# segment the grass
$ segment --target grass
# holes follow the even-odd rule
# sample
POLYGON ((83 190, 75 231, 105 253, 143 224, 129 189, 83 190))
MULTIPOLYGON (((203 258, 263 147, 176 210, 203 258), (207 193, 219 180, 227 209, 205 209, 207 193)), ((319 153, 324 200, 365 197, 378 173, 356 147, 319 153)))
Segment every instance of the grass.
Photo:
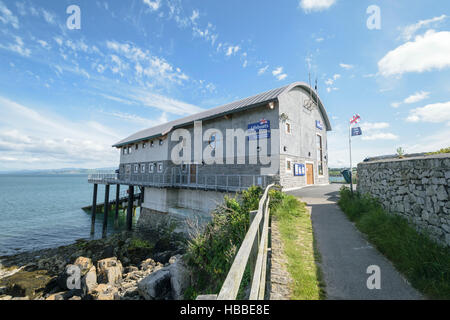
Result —
POLYGON ((439 151, 427 153, 427 155, 432 155, 439 154, 450 153, 450 147, 446 148, 444 148, 439 150, 439 151))
POLYGON ((277 222, 284 248, 284 252, 287 258, 287 269, 290 274, 293 281, 291 289, 292 294, 291 300, 319 300, 325 298, 325 291, 321 271, 316 262, 320 261, 320 257, 315 247, 311 219, 309 212, 303 203, 299 201, 294 197, 289 195, 283 195, 281 203, 275 207, 272 211, 273 218, 272 223, 277 222))
POLYGON ((368 196, 363 196, 356 194, 352 197, 350 190, 344 186, 340 192, 340 199, 338 203, 341 208, 360 231, 366 234, 369 241, 394 264, 397 270, 403 274, 414 287, 427 297, 433 299, 450 299, 450 248, 442 246, 431 240, 429 236, 418 232, 402 217, 398 215, 387 213, 376 200, 368 196))

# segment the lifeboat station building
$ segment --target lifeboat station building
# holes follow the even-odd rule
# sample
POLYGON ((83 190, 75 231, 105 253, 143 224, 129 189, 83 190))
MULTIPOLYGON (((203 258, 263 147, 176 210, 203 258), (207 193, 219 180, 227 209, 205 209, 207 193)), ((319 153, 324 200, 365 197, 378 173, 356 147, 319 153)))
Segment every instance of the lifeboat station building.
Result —
POLYGON ((116 176, 98 174, 89 176, 89 182, 95 185, 99 184, 112 185, 127 185, 131 194, 137 186, 143 195, 140 219, 155 219, 159 216, 172 216, 178 218, 192 218, 207 219, 211 212, 223 199, 224 195, 236 193, 255 185, 265 187, 272 183, 279 183, 285 191, 310 185, 327 184, 329 180, 328 171, 328 155, 327 132, 332 129, 325 109, 316 91, 304 82, 296 82, 289 85, 266 92, 138 132, 118 142, 113 146, 120 151, 120 163, 116 176))

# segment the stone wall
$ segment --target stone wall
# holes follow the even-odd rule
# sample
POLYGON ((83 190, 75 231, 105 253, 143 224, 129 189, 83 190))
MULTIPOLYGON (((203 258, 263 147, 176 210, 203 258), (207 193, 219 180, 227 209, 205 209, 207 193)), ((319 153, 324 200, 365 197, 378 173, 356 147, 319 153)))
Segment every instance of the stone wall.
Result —
POLYGON ((367 193, 379 200, 387 211, 402 215, 415 225, 418 230, 428 232, 430 236, 440 243, 450 246, 450 200, 449 195, 450 173, 450 153, 430 156, 402 159, 394 159, 360 163, 358 167, 358 181, 357 190, 363 194, 367 193))

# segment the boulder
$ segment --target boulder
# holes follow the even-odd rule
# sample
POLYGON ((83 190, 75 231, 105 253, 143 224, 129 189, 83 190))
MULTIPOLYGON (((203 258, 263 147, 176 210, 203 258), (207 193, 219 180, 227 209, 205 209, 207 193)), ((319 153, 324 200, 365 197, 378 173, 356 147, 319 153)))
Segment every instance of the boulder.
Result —
POLYGON ((61 293, 57 293, 49 295, 45 300, 53 301, 60 300, 64 300, 64 296, 65 292, 59 292, 61 293))
POLYGON ((42 295, 53 278, 48 275, 47 271, 43 270, 33 271, 35 272, 20 271, 10 276, 0 279, 0 286, 7 287, 4 290, 4 294, 10 295, 14 297, 30 297, 31 299, 39 297, 42 295))
POLYGON ((98 277, 98 282, 113 285, 120 283, 122 278, 122 274, 123 268, 121 262, 114 257, 113 258, 109 258, 98 261, 97 265, 98 277))
POLYGON ((91 266, 91 267, 87 273, 82 277, 81 283, 82 289, 85 294, 87 294, 91 292, 96 288, 98 284, 97 281, 97 277, 96 270, 95 266, 91 266))
POLYGON ((171 290, 172 298, 176 300, 184 300, 184 293, 186 289, 190 286, 191 282, 190 274, 184 260, 182 255, 178 255, 170 258, 169 263, 171 264, 169 267, 170 274, 171 290))
POLYGON ((81 275, 85 275, 86 273, 90 271, 93 265, 92 260, 88 258, 79 256, 76 260, 75 259, 74 265, 76 265, 80 268, 81 274, 81 275))
POLYGON ((138 289, 141 296, 148 300, 163 300, 169 297, 171 292, 170 271, 166 268, 164 268, 152 273, 138 283, 138 289))
POLYGON ((151 260, 150 258, 143 261, 142 260, 141 266, 141 270, 143 271, 147 271, 148 269, 152 269, 156 266, 156 262, 152 259, 151 260))
POLYGON ((100 284, 93 290, 92 295, 92 297, 96 300, 119 300, 118 289, 115 287, 108 284, 100 284))

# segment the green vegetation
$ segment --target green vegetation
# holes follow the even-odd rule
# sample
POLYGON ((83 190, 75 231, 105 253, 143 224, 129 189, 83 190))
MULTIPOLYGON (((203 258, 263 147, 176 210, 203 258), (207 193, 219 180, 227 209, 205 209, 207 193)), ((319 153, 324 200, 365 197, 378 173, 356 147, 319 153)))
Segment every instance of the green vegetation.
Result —
POLYGON ((417 232, 402 216, 386 213, 377 200, 365 195, 356 194, 352 197, 350 190, 344 186, 340 192, 339 205, 351 221, 355 222, 358 229, 367 235, 369 241, 394 264, 398 271, 402 273, 414 287, 422 292, 425 296, 435 299, 450 299, 450 248, 445 248, 432 241, 427 235, 417 232))
POLYGON ((309 212, 306 208, 304 203, 298 201, 295 197, 284 194, 278 191, 271 192, 271 199, 277 199, 278 201, 274 203, 275 208, 272 211, 272 224, 277 223, 280 232, 285 254, 287 258, 287 269, 293 280, 291 300, 317 300, 325 298, 325 294, 321 271, 315 261, 320 261, 320 256, 315 247, 311 219, 309 212))
POLYGON ((434 152, 427 153, 427 155, 441 154, 446 153, 450 153, 450 147, 446 148, 444 148, 438 151, 434 152))
MULTIPOLYGON (((188 289, 185 294, 186 299, 194 299, 200 294, 217 294, 221 287, 231 266, 235 256, 245 236, 249 226, 249 212, 258 209, 259 200, 262 195, 263 191, 260 187, 251 187, 247 191, 243 191, 240 195, 234 198, 225 197, 223 204, 217 207, 213 213, 212 221, 206 225, 205 229, 201 232, 189 242, 187 253, 187 262, 192 271, 194 279, 194 286, 188 289)), ((248 269, 244 276, 243 287, 250 280, 248 269)), ((242 287, 239 295, 243 294, 242 287)))
POLYGON ((398 147, 396 151, 399 158, 403 158, 405 153, 403 148, 402 147, 398 147))

